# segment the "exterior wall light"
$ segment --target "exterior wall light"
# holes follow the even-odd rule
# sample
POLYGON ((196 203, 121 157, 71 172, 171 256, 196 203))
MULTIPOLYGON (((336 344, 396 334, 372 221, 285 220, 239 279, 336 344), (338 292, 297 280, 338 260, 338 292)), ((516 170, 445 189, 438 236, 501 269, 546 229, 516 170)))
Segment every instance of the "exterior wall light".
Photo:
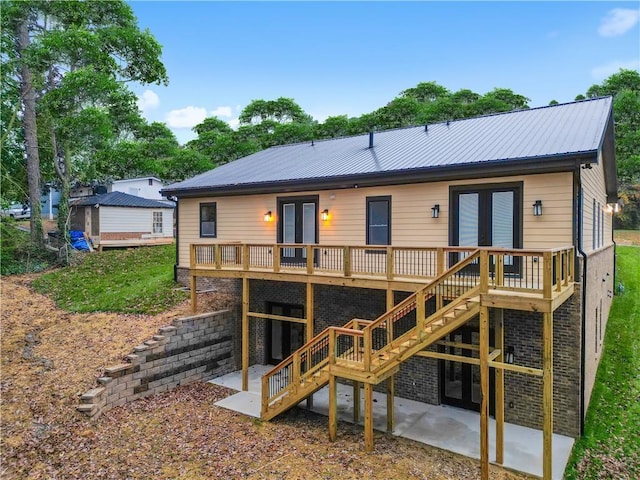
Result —
POLYGON ((327 221, 329 218, 329 211, 328 209, 324 209, 321 213, 321 218, 323 221, 327 221))
POLYGON ((432 218, 439 218, 440 205, 438 204, 436 204, 431 208, 432 212, 432 218))
POLYGON ((533 205, 533 215, 536 216, 541 216, 542 214, 542 201, 537 199, 533 205))
POLYGON ((267 211, 264 215, 264 220, 265 222, 269 222, 271 221, 273 217, 272 216, 272 211, 267 211))
POLYGON ((509 345, 506 349, 504 357, 504 362, 509 364, 513 364, 514 362, 514 347, 509 345))

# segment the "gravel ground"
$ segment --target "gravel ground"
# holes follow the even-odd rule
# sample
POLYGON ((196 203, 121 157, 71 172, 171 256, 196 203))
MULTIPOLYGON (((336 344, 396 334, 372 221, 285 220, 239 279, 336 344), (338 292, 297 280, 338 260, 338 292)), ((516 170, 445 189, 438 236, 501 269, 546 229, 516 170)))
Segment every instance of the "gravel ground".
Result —
MULTIPOLYGON (((172 319, 189 313, 187 303, 161 315, 73 314, 60 310, 46 297, 33 292, 29 287, 31 276, 1 278, 1 346, 0 409, 2 426, 0 478, 15 479, 407 479, 479 479, 479 465, 477 461, 404 439, 376 432, 374 453, 364 453, 362 428, 344 423, 339 424, 337 442, 328 442, 327 419, 298 408, 267 423, 216 407, 215 402, 231 394, 231 390, 205 383, 196 383, 114 409, 98 418, 91 420, 75 411, 79 396, 94 385, 103 368, 120 361, 136 345, 147 339, 172 319)), ((199 302, 202 309, 215 309, 227 306, 234 299, 210 296, 199 302)), ((531 478, 491 467, 491 479, 512 480, 531 478)))

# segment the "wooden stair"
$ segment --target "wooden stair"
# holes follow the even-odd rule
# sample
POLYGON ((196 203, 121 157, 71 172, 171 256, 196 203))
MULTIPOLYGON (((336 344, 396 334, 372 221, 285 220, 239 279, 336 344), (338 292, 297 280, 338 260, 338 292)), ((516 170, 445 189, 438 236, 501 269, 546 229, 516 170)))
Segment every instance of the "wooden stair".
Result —
POLYGON ((424 304, 418 309, 419 302, 434 297, 452 276, 458 274, 478 256, 477 252, 460 262, 429 284, 403 301, 374 321, 366 323, 365 328, 360 328, 364 322, 353 319, 343 327, 329 327, 295 352, 263 377, 262 407, 261 416, 262 420, 269 420, 299 403, 327 384, 332 376, 373 384, 378 384, 398 371, 402 363, 420 351, 428 347, 467 322, 479 313, 480 307, 479 286, 471 282, 468 288, 455 299, 428 316, 424 312, 424 304), (371 346, 368 352, 363 346, 371 343, 373 328, 386 328, 415 311, 416 319, 414 326, 405 333, 375 350, 371 346), (340 336, 353 344, 350 348, 345 348, 340 354, 336 348, 336 339, 340 336), (423 313, 421 319, 417 312, 423 313))

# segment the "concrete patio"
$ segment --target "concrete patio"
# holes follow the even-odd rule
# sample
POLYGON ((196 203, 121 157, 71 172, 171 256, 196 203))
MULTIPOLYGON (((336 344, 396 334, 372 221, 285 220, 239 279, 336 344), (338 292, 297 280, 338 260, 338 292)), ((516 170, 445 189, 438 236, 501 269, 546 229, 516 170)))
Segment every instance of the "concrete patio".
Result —
MULTIPOLYGON (((437 406, 395 397, 395 427, 393 434, 473 458, 480 458, 480 422, 478 413, 448 406, 437 406)), ((504 427, 505 446, 503 467, 542 477, 542 452, 543 446, 542 431, 506 423, 504 427)), ((261 406, 261 376, 272 367, 267 365, 255 365, 249 368, 249 391, 241 392, 241 372, 237 371, 215 379, 210 382, 233 389, 239 392, 216 403, 216 405, 259 419, 261 406)), ((553 434, 553 479, 561 480, 575 439, 570 437, 553 434)), ((353 423, 353 388, 348 385, 338 384, 338 419, 344 421, 353 423)), ((381 431, 386 431, 386 395, 374 391, 374 428, 381 431)), ((312 411, 324 415, 328 415, 328 386, 314 394, 312 411)), ((490 418, 490 461, 495 462, 495 420, 490 418)), ((301 406, 307 405, 302 401, 301 406)))

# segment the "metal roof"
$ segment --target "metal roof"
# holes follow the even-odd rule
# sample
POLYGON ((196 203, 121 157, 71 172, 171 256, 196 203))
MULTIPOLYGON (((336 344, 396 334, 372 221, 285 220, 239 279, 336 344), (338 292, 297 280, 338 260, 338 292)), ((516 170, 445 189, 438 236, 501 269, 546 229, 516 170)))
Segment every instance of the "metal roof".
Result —
POLYGON ((160 201, 152 200, 139 197, 121 192, 110 192, 112 193, 101 194, 69 200, 72 206, 107 206, 116 207, 139 208, 174 208, 174 206, 160 201))
POLYGON ((390 175, 423 172, 439 169, 462 169, 479 165, 501 164, 537 160, 545 162, 570 156, 576 157, 597 152, 603 140, 612 109, 612 97, 607 97, 427 125, 375 132, 373 140, 373 148, 369 148, 369 134, 334 139, 272 147, 224 165, 184 181, 167 186, 161 191, 165 194, 187 194, 191 191, 228 190, 244 186, 276 186, 283 183, 318 181, 322 182, 337 178, 363 178, 373 174, 390 175))

